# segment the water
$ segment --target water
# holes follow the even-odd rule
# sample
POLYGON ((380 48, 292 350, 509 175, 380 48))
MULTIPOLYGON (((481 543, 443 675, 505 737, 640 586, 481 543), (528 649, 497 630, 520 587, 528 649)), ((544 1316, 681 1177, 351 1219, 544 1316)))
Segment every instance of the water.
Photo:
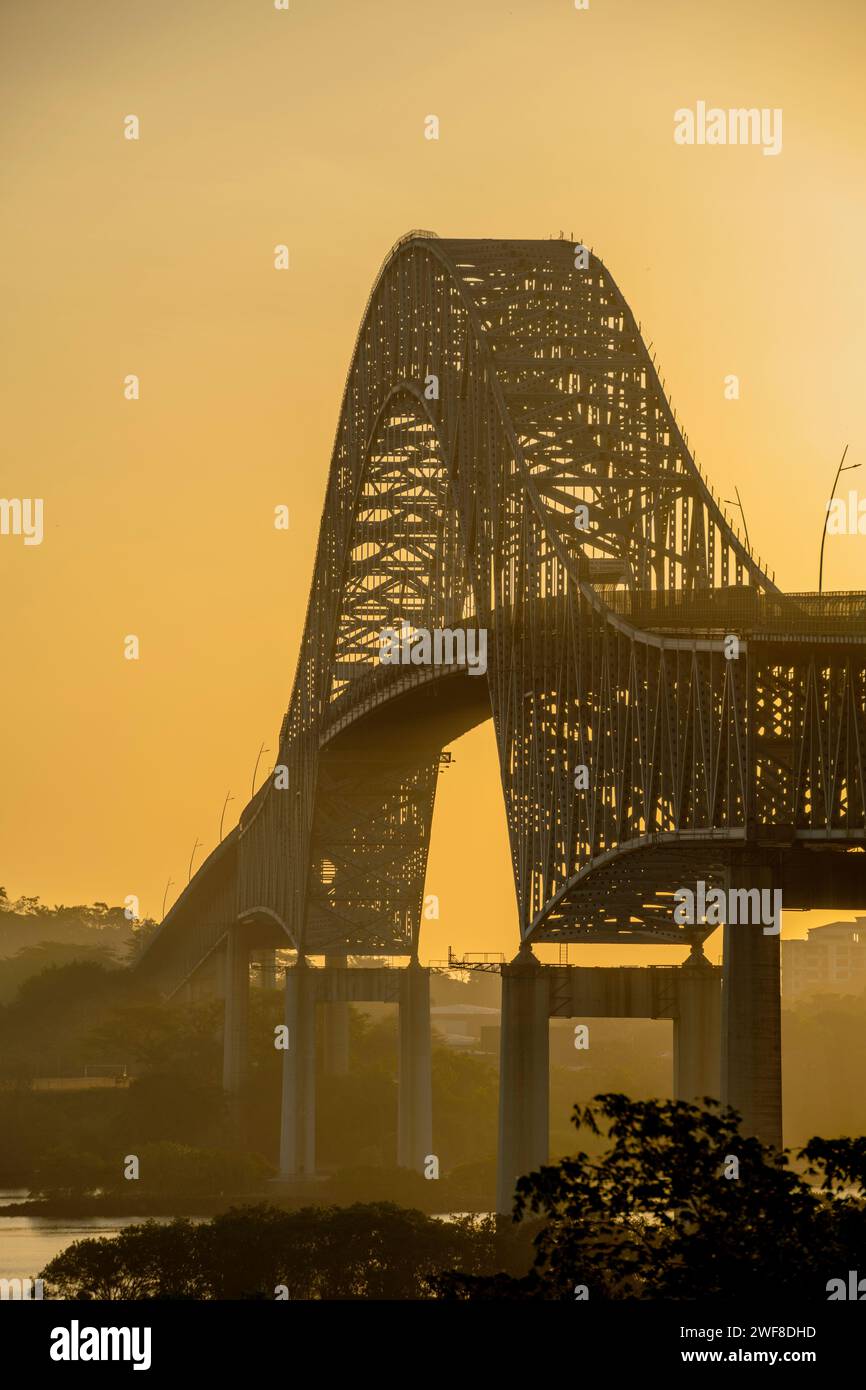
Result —
POLYGON ((49 1261, 74 1241, 91 1236, 113 1236, 118 1234, 120 1227, 140 1218, 74 1220, 64 1218, 0 1217, 0 1277, 13 1278, 35 1278, 49 1261))
MULTIPOLYGON (((122 1228, 146 1219, 140 1216, 101 1218, 97 1217, 75 1218, 2 1215, 0 1219, 0 1278, 35 1278, 49 1261, 76 1240, 94 1236, 116 1236, 122 1228)), ((23 1190, 0 1190, 0 1205, 16 1204, 28 1200, 29 1194, 23 1190)), ((157 1216, 157 1220, 171 1220, 157 1216)))
MULTIPOLYGON (((149 1219, 170 1221, 172 1216, 148 1218, 143 1216, 70 1218, 3 1215, 0 1219, 0 1278, 36 1278, 47 1263, 76 1240, 92 1237, 115 1237, 122 1228, 149 1219)), ((0 1206, 12 1205, 29 1200, 28 1190, 0 1190, 0 1206)), ((448 1222, 464 1215, 473 1215, 480 1220, 478 1213, 436 1213, 436 1219, 448 1222)))

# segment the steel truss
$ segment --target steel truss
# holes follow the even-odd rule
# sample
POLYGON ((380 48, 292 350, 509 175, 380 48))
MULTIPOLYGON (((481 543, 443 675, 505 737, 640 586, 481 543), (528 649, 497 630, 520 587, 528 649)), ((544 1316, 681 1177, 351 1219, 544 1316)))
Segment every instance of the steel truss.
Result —
POLYGON ((488 714, 494 719, 522 935, 533 940, 685 940, 671 916, 673 888, 697 876, 718 883, 740 852, 762 843, 862 851, 866 840, 866 597, 783 596, 735 531, 690 453, 640 329, 607 268, 593 254, 583 270, 573 245, 559 241, 458 241, 415 232, 393 247, 371 292, 346 380, 294 688, 281 731, 278 763, 289 770, 283 790, 271 778, 242 814, 240 826, 197 875, 150 948, 167 959, 179 932, 196 923, 196 952, 238 918, 267 924, 303 952, 415 953, 439 757, 444 744, 488 714), (381 631, 403 621, 418 629, 483 627, 489 636, 486 680, 461 671, 379 664, 381 631), (235 886, 221 897, 209 884, 219 873, 235 886), (586 790, 574 786, 577 767, 588 769, 586 790))

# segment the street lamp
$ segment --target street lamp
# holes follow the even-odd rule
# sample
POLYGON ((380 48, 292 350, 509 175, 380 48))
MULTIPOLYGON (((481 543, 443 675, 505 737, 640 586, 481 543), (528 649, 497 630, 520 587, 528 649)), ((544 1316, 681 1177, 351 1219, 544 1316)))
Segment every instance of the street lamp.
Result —
POLYGON ((262 744, 257 755, 253 774, 251 790, 251 800, 255 794, 255 782, 260 759, 263 753, 269 751, 262 742, 262 744))
POLYGON ((845 466, 844 462, 849 446, 846 444, 839 464, 831 493, 831 497, 826 506, 822 532, 819 568, 819 596, 822 592, 824 547, 826 538, 828 519, 831 506, 835 496, 835 490, 842 472, 851 471, 860 467, 860 463, 845 466))
POLYGON ((196 838, 189 861, 188 883, 191 881, 192 865, 196 849, 200 846, 201 842, 196 838))
POLYGON ((748 533, 745 515, 739 492, 735 486, 736 502, 728 499, 724 499, 725 505, 735 506, 739 509, 743 521, 746 549, 750 552, 751 550, 748 533))
POLYGON ((219 842, 221 842, 223 837, 223 825, 225 812, 229 801, 234 800, 234 798, 227 792, 220 819, 219 842))
POLYGON ((166 886, 163 899, 162 906, 162 917, 164 920, 165 914, 165 907, 167 896, 168 891, 173 882, 169 876, 166 886))

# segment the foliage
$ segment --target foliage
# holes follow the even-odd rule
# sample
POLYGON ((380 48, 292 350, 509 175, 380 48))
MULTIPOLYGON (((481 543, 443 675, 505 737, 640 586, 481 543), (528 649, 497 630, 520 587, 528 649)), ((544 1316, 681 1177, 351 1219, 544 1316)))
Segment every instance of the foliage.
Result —
POLYGON ((167 1295, 176 1298, 198 1297, 200 1274, 196 1260, 197 1251, 195 1227, 190 1220, 179 1219, 167 1224, 150 1221, 122 1229, 116 1237, 75 1241, 49 1263, 42 1273, 52 1294, 60 1298, 112 1300, 153 1298, 167 1295))
MULTIPOLYGON (((119 905, 111 906, 101 901, 90 904, 48 906, 40 902, 38 896, 21 896, 13 901, 0 886, 0 956, 7 955, 22 946, 37 945, 44 940, 116 947, 123 947, 135 930, 134 924, 127 918, 125 908, 119 905)), ((143 921, 135 925, 143 927, 148 924, 143 921)))
POLYGON ((0 1002, 8 1002, 16 997, 26 982, 49 969, 64 967, 75 963, 96 964, 102 967, 110 967, 118 963, 112 946, 104 944, 83 944, 71 942, 45 940, 36 944, 22 947, 11 957, 0 959, 0 1002))
POLYGON ((164 1140, 140 1145, 134 1151, 119 1149, 108 1158, 103 1154, 73 1152, 59 1148, 51 1149, 37 1166, 35 1186, 37 1190, 52 1196, 75 1194, 82 1190, 138 1196, 159 1195, 167 1200, 204 1195, 235 1195, 256 1190, 273 1171, 261 1157, 237 1151, 199 1148, 164 1140), (128 1180, 123 1173, 127 1157, 133 1151, 139 1162, 139 1177, 128 1180))
POLYGON ((151 1221, 124 1229, 117 1238, 78 1241, 52 1260, 41 1273, 52 1295, 63 1298, 128 1298, 273 1299, 282 1285, 291 1300, 417 1299, 429 1296, 435 1271, 455 1259, 478 1271, 492 1267, 497 1255, 496 1223, 492 1219, 440 1221, 390 1203, 284 1210, 268 1205, 234 1208, 203 1224, 180 1220, 161 1225, 151 1221))
POLYGON ((216 1082, 220 1076, 220 1042, 223 1008, 221 1000, 209 1000, 194 1004, 131 1001, 106 1012, 100 1022, 90 1029, 84 1040, 83 1049, 93 1061, 110 1061, 121 1057, 134 1068, 171 1075, 194 1076, 203 1082, 216 1082))
POLYGON ((858 1266, 866 1238, 866 1140, 812 1140, 796 1157, 804 1169, 795 1172, 789 1150, 780 1154, 739 1133, 739 1116, 708 1100, 700 1107, 682 1102, 634 1101, 620 1094, 607 1094, 574 1111, 575 1128, 599 1135, 604 1121, 607 1147, 599 1157, 580 1152, 518 1180, 513 1220, 542 1215, 532 1272, 517 1279, 501 1273, 492 1279, 454 1270, 437 1281, 437 1291, 456 1298, 574 1298, 581 1285, 596 1299, 684 1299, 821 1295, 828 1281, 858 1266))

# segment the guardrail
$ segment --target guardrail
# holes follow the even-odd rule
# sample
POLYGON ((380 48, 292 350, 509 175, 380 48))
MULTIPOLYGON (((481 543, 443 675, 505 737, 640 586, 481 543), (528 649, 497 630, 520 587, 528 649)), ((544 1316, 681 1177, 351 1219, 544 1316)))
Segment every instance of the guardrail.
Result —
POLYGON ((601 596, 613 612, 643 628, 727 631, 740 634, 861 638, 866 639, 866 591, 845 591, 826 593, 764 593, 746 585, 695 591, 672 590, 650 591, 604 590, 601 596))

